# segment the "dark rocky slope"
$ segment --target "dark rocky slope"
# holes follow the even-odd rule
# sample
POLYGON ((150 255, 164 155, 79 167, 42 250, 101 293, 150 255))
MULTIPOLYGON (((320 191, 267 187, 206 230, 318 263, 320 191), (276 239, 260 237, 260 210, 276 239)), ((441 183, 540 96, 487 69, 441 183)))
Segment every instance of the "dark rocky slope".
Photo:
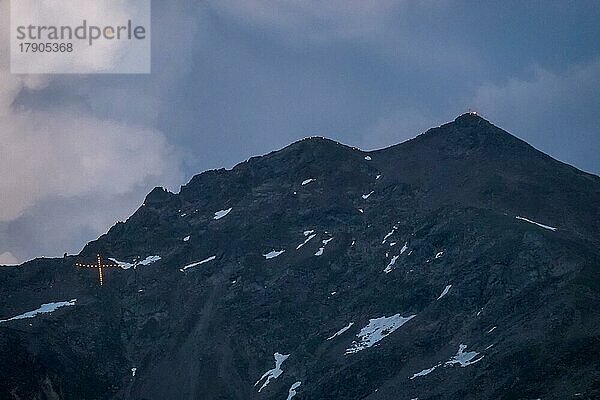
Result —
POLYGON ((474 114, 465 114, 406 143, 368 153, 322 138, 305 139, 266 156, 253 158, 229 170, 208 171, 193 178, 177 195, 155 188, 134 215, 85 247, 77 257, 35 260, 16 268, 0 268, 0 320, 37 309, 41 304, 76 299, 76 304, 31 318, 0 322, 0 399, 287 399, 295 392, 294 399, 600 399, 600 178, 554 160, 474 114), (134 268, 105 270, 105 285, 99 288, 95 271, 73 267, 76 261, 93 262, 96 253, 128 263, 158 254, 161 260, 134 268), (274 354, 289 355, 264 389, 262 375, 275 367, 274 354), (357 336, 366 326, 373 327, 370 342, 357 336), (187 264, 206 261, 181 272, 187 264), (286 250, 271 259, 263 255, 286 250))

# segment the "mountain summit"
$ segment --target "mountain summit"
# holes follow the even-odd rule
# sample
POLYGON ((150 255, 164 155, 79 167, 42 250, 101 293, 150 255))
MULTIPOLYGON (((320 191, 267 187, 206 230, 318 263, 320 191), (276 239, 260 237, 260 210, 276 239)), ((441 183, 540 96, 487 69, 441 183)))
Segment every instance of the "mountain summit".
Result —
POLYGON ((196 176, 176 194, 156 187, 132 216, 85 246, 79 255, 62 259, 36 259, 21 266, 0 268, 0 394, 0 398, 13 399, 467 399, 592 399, 600 397, 600 292, 600 179, 549 157, 477 115, 468 113, 403 143, 370 153, 323 138, 307 138, 266 156, 252 158, 230 169, 206 171, 196 176), (97 254, 121 267, 104 270, 104 286, 98 284, 97 271, 75 267, 75 263, 93 264, 97 254))

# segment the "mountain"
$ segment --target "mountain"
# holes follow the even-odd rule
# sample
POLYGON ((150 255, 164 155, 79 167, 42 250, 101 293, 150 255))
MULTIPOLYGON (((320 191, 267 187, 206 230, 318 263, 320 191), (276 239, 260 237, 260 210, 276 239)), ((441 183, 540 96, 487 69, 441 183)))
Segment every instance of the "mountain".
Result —
POLYGON ((306 138, 281 150, 243 162, 232 169, 207 171, 194 177, 177 195, 156 187, 127 221, 119 223, 76 255, 60 259, 37 259, 16 267, 0 267, 0 399, 324 399, 600 399, 600 178, 555 160, 471 112, 402 144, 369 153, 322 138, 306 138), (118 266, 103 269, 103 286, 99 286, 97 269, 75 267, 75 263, 96 263, 96 255, 118 266))

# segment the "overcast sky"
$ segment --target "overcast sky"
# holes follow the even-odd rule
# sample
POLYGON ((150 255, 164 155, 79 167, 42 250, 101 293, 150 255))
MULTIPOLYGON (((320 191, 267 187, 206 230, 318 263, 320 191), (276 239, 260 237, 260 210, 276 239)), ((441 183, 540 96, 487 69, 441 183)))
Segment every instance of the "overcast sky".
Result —
POLYGON ((364 149, 376 149, 407 140, 429 128, 447 122, 471 108, 489 120, 554 157, 589 172, 600 174, 600 23, 599 1, 497 1, 497 5, 481 1, 301 0, 272 1, 260 0, 154 1, 152 11, 152 75, 95 75, 17 76, 8 74, 7 0, 0 0, 0 239, 0 263, 20 262, 40 255, 59 256, 64 252, 78 252, 82 246, 131 214, 155 185, 176 191, 195 174, 210 168, 231 167, 244 159, 282 147, 305 136, 321 135, 364 149))

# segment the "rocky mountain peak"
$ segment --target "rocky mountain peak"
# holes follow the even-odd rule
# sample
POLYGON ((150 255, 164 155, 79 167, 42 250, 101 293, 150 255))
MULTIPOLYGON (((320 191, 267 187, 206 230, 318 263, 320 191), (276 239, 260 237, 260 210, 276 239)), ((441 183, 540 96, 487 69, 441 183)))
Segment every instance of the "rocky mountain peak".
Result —
POLYGON ((12 351, 0 352, 0 398, 188 399, 349 399, 388 400, 402 398, 439 399, 543 399, 598 398, 600 393, 596 380, 597 328, 600 324, 597 267, 600 263, 600 179, 554 160, 475 114, 465 114, 408 142, 368 153, 324 138, 306 138, 281 150, 240 163, 231 170, 211 170, 195 176, 177 195, 156 187, 127 222, 116 224, 108 233, 89 243, 77 257, 32 261, 19 268, 0 268, 0 345, 12 351), (94 263, 98 253, 107 264, 100 287, 94 263))
POLYGON ((458 116, 454 119, 454 123, 458 125, 465 126, 476 126, 482 123, 490 123, 475 112, 469 112, 465 113, 458 116))
POLYGON ((146 197, 143 204, 149 205, 154 204, 161 203, 170 199, 174 195, 166 189, 162 187, 155 187, 146 197))

